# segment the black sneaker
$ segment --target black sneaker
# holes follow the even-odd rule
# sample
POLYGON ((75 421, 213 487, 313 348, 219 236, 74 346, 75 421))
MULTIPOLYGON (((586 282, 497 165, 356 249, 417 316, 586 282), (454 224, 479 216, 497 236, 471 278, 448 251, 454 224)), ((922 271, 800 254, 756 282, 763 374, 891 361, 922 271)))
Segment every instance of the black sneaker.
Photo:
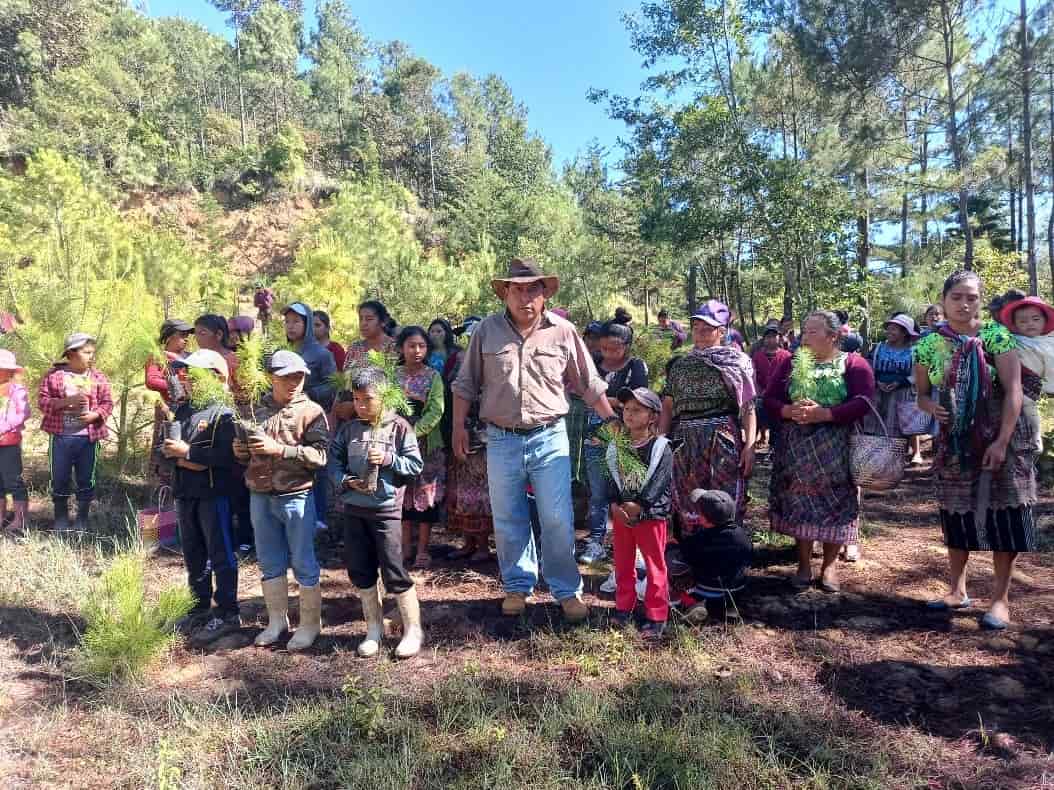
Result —
POLYGON ((649 621, 644 624, 640 630, 640 635, 643 640, 647 642, 658 642, 663 638, 665 631, 666 623, 663 621, 649 621))
POLYGON ((615 610, 611 616, 609 622, 612 628, 621 629, 633 622, 633 612, 626 612, 615 610))
POLYGON ((209 615, 209 610, 199 610, 197 611, 192 611, 175 623, 174 628, 175 632, 184 636, 189 636, 195 631, 205 624, 209 615))
POLYGON ((202 627, 195 632, 192 638, 192 642, 197 645, 207 645, 219 639, 240 629, 240 615, 236 613, 224 615, 213 613, 202 627))

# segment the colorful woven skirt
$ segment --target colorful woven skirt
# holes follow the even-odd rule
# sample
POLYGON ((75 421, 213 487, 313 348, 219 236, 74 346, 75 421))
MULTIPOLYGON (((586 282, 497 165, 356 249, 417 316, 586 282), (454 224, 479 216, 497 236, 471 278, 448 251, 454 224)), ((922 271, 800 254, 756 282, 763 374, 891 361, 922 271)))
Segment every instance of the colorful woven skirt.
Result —
POLYGON ((486 450, 480 450, 467 456, 465 461, 453 460, 450 467, 447 496, 448 525, 450 529, 468 537, 488 536, 493 529, 487 474, 486 450))
MULTIPOLYGON (((1027 552, 1036 550, 1035 523, 1033 509, 1038 497, 1036 469, 1037 425, 1022 411, 1010 440, 1003 465, 991 474, 988 495, 988 506, 982 526, 978 527, 977 507, 980 476, 979 462, 965 465, 950 449, 946 427, 935 441, 934 470, 942 531, 946 545, 951 548, 973 551, 1027 552)), ((1002 403, 999 390, 990 402, 993 414, 1001 414, 1002 403)))
POLYGON ((697 488, 725 491, 737 504, 737 518, 741 523, 745 508, 745 486, 739 468, 742 446, 739 424, 733 416, 720 417, 679 420, 672 432, 672 438, 683 442, 674 455, 673 484, 673 506, 678 514, 682 533, 689 534, 701 527, 701 519, 690 499, 691 492, 697 488))
POLYGON ((858 541, 858 510, 857 489, 851 480, 849 460, 849 427, 832 424, 801 425, 785 420, 781 426, 780 442, 774 450, 769 503, 771 530, 799 539, 838 544, 852 544, 858 541))
POLYGON ((581 398, 574 396, 568 396, 569 411, 565 419, 568 438, 571 463, 571 476, 572 482, 588 483, 588 474, 583 454, 583 444, 586 430, 588 409, 581 398))

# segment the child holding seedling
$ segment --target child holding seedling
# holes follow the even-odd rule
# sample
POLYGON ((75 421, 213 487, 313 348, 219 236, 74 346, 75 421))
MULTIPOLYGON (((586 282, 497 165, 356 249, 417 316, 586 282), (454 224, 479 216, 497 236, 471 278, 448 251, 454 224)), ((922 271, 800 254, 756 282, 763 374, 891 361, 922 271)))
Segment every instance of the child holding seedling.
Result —
POLYGON ((42 380, 38 393, 38 404, 42 413, 42 430, 50 435, 51 485, 55 516, 54 528, 58 531, 71 530, 69 518, 69 498, 75 490, 78 507, 74 528, 82 531, 87 529, 91 504, 94 498, 96 466, 99 442, 108 436, 106 422, 114 407, 108 379, 94 367, 96 348, 95 337, 79 332, 66 337, 62 359, 55 363, 42 380))
POLYGON ((228 369, 224 358, 215 351, 199 350, 172 363, 187 370, 187 399, 179 405, 175 415, 179 437, 169 436, 162 444, 162 454, 175 463, 173 484, 182 550, 190 588, 196 600, 195 606, 178 626, 197 645, 208 644, 240 627, 238 600, 238 564, 235 556, 230 498, 234 465, 233 442, 234 438, 233 401, 227 385, 228 369))
POLYGON ((416 569, 428 568, 431 563, 429 548, 431 526, 439 520, 439 508, 445 497, 446 475, 445 443, 441 427, 445 406, 444 383, 441 375, 426 363, 432 348, 432 341, 422 326, 408 326, 401 331, 396 340, 400 364, 395 370, 396 381, 400 384, 412 408, 410 421, 422 451, 423 468, 413 480, 408 481, 404 498, 402 539, 404 564, 414 557, 413 564, 416 569))
POLYGON ((300 625, 286 647, 292 651, 306 649, 313 644, 321 629, 320 567, 315 554, 314 539, 316 519, 312 489, 316 472, 327 465, 328 426, 324 410, 304 393, 304 384, 310 372, 302 357, 291 351, 279 350, 270 357, 267 367, 271 383, 271 391, 254 410, 255 425, 246 442, 235 438, 233 447, 235 456, 247 464, 246 483, 251 493, 251 509, 257 556, 262 576, 262 588, 268 615, 268 627, 254 640, 257 646, 273 645, 288 628, 288 600, 287 571, 291 568, 300 587, 300 625))
POLYGON ((25 529, 28 507, 28 492, 22 473, 22 431, 30 413, 27 391, 24 385, 17 378, 23 371, 12 352, 6 349, 0 349, 0 531, 5 527, 7 495, 12 497, 14 517, 8 528, 15 532, 25 529))
POLYGON ((406 407, 405 396, 399 386, 378 367, 362 367, 353 372, 350 384, 356 417, 342 424, 331 444, 328 467, 330 479, 340 495, 343 506, 346 564, 351 581, 358 588, 367 625, 366 637, 356 650, 361 657, 376 656, 384 635, 382 602, 378 576, 382 579, 386 590, 396 596, 403 624, 403 638, 396 649, 396 657, 405 658, 418 654, 423 640, 418 601, 413 581, 405 569, 402 555, 401 526, 405 481, 420 473, 423 463, 414 430, 395 410, 406 407))
POLYGON ((670 512, 673 459, 669 441, 656 433, 662 404, 658 395, 643 386, 632 389, 622 388, 616 396, 623 406, 622 417, 624 430, 606 433, 607 445, 604 458, 608 474, 608 498, 611 503, 616 584, 616 620, 623 624, 630 620, 636 605, 636 551, 640 550, 646 567, 647 583, 644 600, 645 622, 640 632, 646 640, 655 641, 663 636, 668 615, 669 595, 665 552, 667 536, 667 519, 670 512))

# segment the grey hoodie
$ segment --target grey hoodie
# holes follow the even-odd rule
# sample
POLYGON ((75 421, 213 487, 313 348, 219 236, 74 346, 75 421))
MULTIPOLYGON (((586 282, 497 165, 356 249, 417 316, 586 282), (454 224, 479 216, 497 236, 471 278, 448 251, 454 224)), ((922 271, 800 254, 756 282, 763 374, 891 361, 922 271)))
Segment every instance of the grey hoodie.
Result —
POLYGON ((283 310, 283 316, 291 311, 305 320, 305 335, 298 347, 293 349, 303 358, 310 371, 304 387, 304 392, 327 411, 332 407, 335 395, 335 389, 329 378, 337 371, 332 353, 315 338, 313 322, 314 315, 312 308, 301 302, 293 302, 283 310))

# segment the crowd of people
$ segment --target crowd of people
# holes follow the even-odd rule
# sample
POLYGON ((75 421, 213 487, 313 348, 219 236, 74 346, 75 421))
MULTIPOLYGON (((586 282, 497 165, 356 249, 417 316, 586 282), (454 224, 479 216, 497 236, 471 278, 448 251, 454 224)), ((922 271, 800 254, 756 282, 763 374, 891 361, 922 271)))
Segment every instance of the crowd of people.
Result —
MULTIPOLYGON (((255 644, 274 645, 289 629, 289 570, 299 586, 299 623, 287 648, 307 649, 322 631, 316 532, 340 524, 347 572, 361 599, 368 630, 357 652, 367 658, 382 649, 384 595, 395 597, 404 631, 394 655, 415 656, 424 640, 414 575, 432 564, 431 529, 441 522, 463 541, 450 559, 489 562, 493 535, 507 616, 522 615, 542 577, 568 622, 587 618, 580 567, 613 560, 611 576, 601 589, 615 594, 615 620, 628 623, 642 600, 641 636, 661 639, 672 606, 691 621, 735 615, 734 599, 746 585, 753 544, 744 523, 758 448, 767 446, 771 463, 769 527, 795 540, 798 569, 787 578, 790 587, 840 591, 838 560, 858 557, 861 490, 849 457, 854 430, 910 439, 903 465, 922 464, 922 441, 932 439, 938 515, 949 558, 949 594, 926 604, 935 610, 971 607, 964 574, 970 551, 993 551, 995 582, 983 626, 1002 630, 1010 622, 1009 585, 1017 553, 1035 550, 1036 456, 1042 448, 1037 399, 1054 391, 1054 307, 1012 291, 985 305, 982 281, 972 271, 952 274, 919 325, 907 314, 889 316, 882 341, 867 349, 844 312, 815 310, 800 322, 769 320, 749 353, 728 306, 713 298, 693 310, 686 329, 662 310, 654 334, 670 344, 666 369, 652 372, 633 352, 634 320, 623 307, 609 321, 589 323, 581 334, 553 302, 560 283, 531 260, 514 259, 492 286, 504 309, 486 317, 399 326, 380 301, 365 301, 358 308, 359 338, 346 347, 332 341, 330 316, 294 301, 281 312, 285 346, 266 357, 270 390, 255 402, 240 388, 235 349, 257 329, 253 318, 202 315, 192 323, 169 319, 160 328, 161 353, 146 365, 145 384, 162 398, 151 457, 154 472, 174 493, 187 580, 198 603, 179 628, 203 645, 239 627, 238 555, 256 551, 268 621, 255 644), (573 484, 587 491, 586 538, 576 546, 573 484), (672 596, 669 580, 674 563, 691 575, 685 591, 672 596), (398 358, 393 374, 371 352, 398 358)), ((55 530, 88 529, 98 453, 113 406, 108 380, 95 366, 96 340, 75 332, 41 382, 37 399, 49 446, 55 530)), ((0 349, 0 492, 13 498, 12 528, 24 529, 28 499, 21 468, 21 434, 31 410, 15 355, 0 349)))

